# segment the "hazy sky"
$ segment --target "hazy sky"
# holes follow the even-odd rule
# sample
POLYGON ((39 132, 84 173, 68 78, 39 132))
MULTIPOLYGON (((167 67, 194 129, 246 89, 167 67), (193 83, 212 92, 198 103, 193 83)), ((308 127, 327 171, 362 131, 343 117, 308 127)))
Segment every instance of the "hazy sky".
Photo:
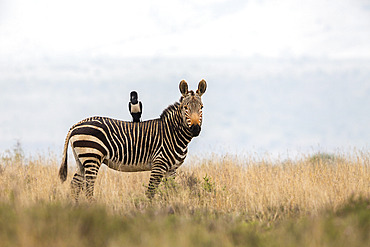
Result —
POLYGON ((192 150, 223 151, 238 150, 271 152, 304 151, 320 146, 324 151, 345 147, 367 147, 370 134, 368 125, 370 108, 370 2, 366 0, 307 1, 285 0, 245 1, 241 0, 167 1, 118 1, 108 0, 100 1, 0 0, 0 151, 11 147, 18 138, 30 152, 51 149, 58 153, 64 142, 65 135, 72 124, 91 115, 102 115, 125 119, 129 118, 126 106, 130 90, 137 90, 144 101, 144 119, 158 117, 163 108, 179 99, 178 84, 181 79, 187 79, 193 89, 201 78, 206 78, 209 86, 205 95, 205 124, 200 137, 193 143, 192 150))
POLYGON ((259 55, 271 57, 300 56, 313 56, 337 58, 370 57, 370 2, 366 0, 321 0, 307 1, 285 0, 267 0, 263 1, 251 0, 205 0, 201 1, 159 0, 154 2, 149 0, 139 1, 103 0, 105 1, 75 0, 52 1, 48 0, 1 0, 0 5, 0 39, 1 56, 9 58, 30 59, 40 56, 62 56, 66 54, 87 53, 131 57, 146 56, 246 56, 259 55))

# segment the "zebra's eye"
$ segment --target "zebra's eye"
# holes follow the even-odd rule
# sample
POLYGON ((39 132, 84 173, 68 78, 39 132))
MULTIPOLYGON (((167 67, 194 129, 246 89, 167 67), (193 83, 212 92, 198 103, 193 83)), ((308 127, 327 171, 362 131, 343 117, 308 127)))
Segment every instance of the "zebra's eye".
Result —
POLYGON ((188 108, 188 107, 189 106, 185 105, 183 106, 186 111, 188 108))
POLYGON ((203 109, 203 103, 200 107, 200 109, 203 109))

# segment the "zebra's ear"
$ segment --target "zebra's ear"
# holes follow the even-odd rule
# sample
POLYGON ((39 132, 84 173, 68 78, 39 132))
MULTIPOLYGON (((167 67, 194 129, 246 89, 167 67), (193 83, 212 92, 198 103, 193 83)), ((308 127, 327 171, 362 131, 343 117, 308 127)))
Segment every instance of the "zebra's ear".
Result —
POLYGON ((205 93, 207 86, 206 81, 203 79, 199 82, 198 87, 198 88, 196 92, 199 96, 201 96, 205 93))
POLYGON ((179 88, 181 93, 183 97, 186 97, 188 93, 188 85, 186 81, 184 80, 182 80, 179 85, 179 88))

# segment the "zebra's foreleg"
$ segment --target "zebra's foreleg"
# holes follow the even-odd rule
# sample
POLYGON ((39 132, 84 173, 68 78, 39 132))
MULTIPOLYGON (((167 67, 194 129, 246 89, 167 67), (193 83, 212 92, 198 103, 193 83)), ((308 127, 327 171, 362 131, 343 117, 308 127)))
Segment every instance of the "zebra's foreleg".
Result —
POLYGON ((165 175, 167 171, 161 166, 159 167, 157 166, 152 169, 149 182, 148 189, 147 188, 146 196, 150 199, 152 199, 162 179, 165 175))
POLYGON ((100 168, 100 164, 96 162, 92 162, 94 163, 87 163, 84 165, 85 169, 86 188, 86 191, 85 191, 87 199, 91 201, 92 201, 93 197, 94 190, 94 186, 99 168, 100 168))
POLYGON ((71 195, 73 199, 77 202, 80 193, 83 188, 84 184, 84 176, 77 173, 75 173, 71 182, 71 195))

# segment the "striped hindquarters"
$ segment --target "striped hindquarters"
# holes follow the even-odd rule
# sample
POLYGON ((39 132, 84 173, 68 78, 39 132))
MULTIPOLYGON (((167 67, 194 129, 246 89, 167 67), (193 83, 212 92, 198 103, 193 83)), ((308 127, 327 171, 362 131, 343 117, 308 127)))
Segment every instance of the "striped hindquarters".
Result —
POLYGON ((111 168, 119 170, 126 165, 133 165, 148 163, 156 152, 161 144, 161 132, 159 126, 159 122, 156 120, 147 121, 139 123, 126 122, 102 117, 95 117, 75 125, 71 133, 71 144, 79 159, 84 167, 87 162, 92 161, 100 164, 106 160, 113 164, 111 168))

